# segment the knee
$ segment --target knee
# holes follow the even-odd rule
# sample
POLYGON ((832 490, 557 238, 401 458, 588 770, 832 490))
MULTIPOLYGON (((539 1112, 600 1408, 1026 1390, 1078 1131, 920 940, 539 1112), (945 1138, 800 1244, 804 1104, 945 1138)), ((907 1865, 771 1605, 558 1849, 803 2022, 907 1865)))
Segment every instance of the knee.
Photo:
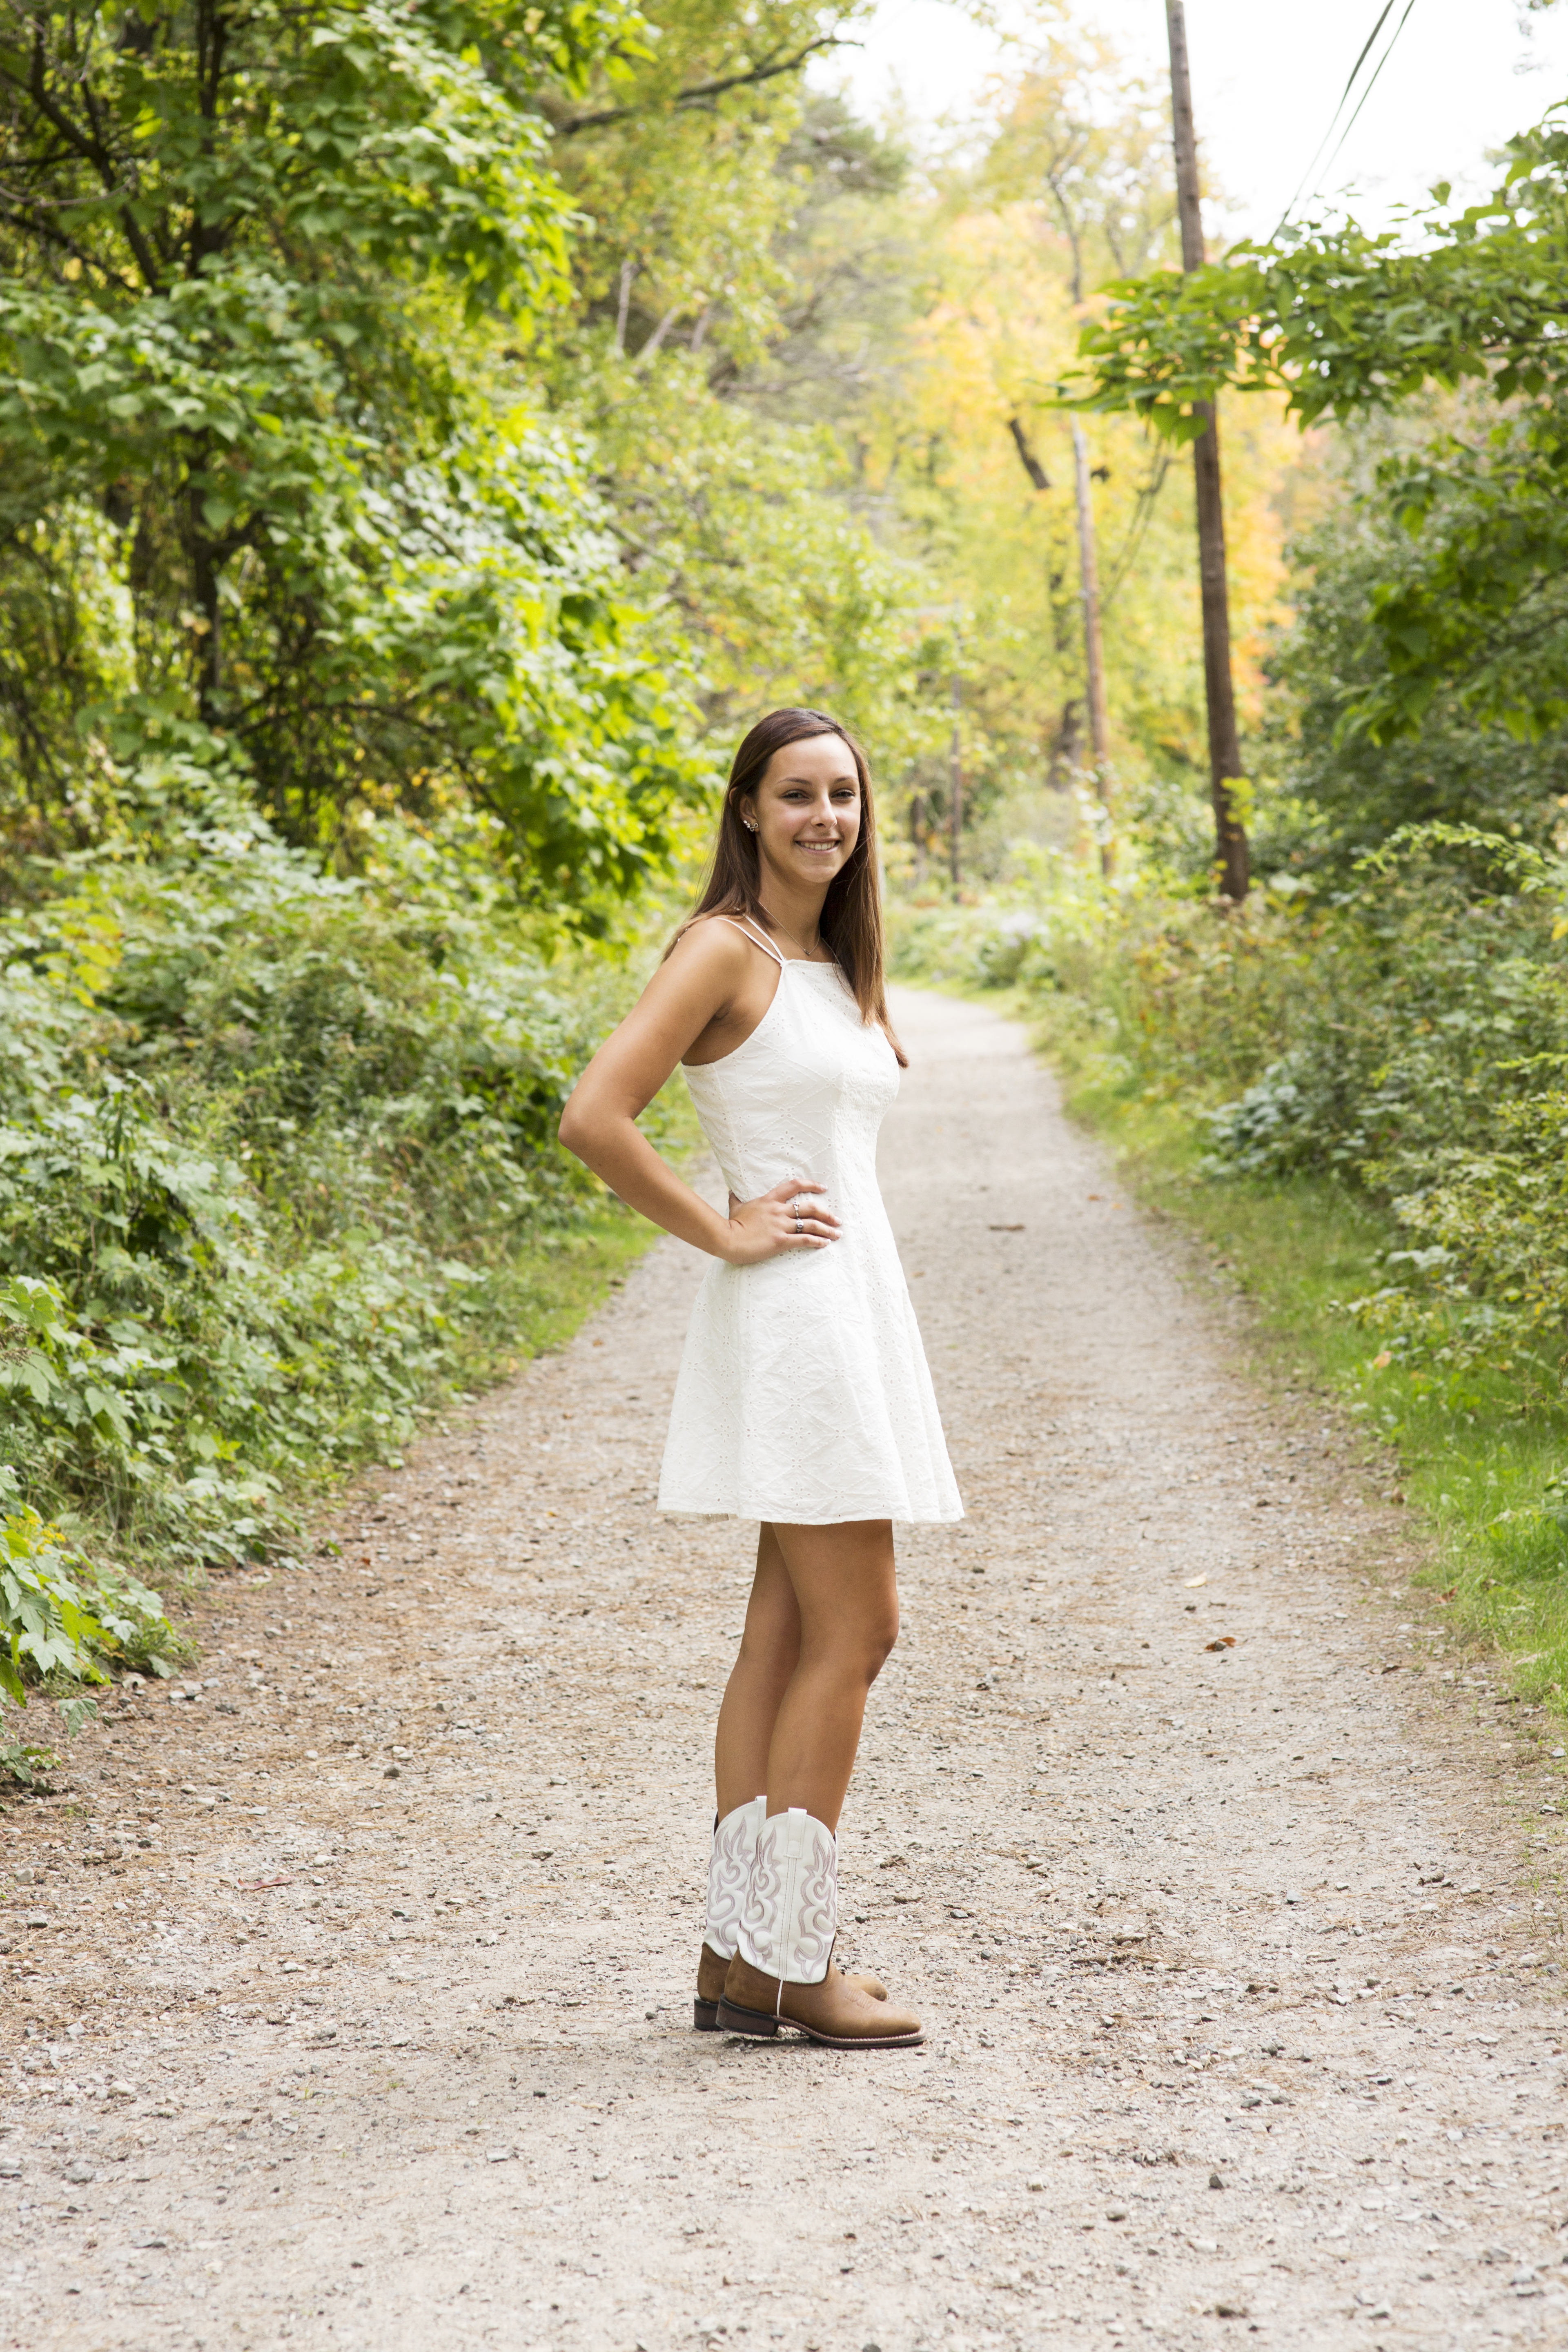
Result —
POLYGON ((896 1603, 869 1618, 858 1630, 858 1650, 859 1662, 868 1688, 874 1682, 896 1644, 900 1628, 896 1603))

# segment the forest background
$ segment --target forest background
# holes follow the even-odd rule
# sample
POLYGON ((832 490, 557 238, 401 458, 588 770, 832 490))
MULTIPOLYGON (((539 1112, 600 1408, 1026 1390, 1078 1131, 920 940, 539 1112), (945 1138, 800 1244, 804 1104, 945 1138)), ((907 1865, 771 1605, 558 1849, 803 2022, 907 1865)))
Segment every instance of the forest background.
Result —
MULTIPOLYGON (((1430 1521, 1449 1601, 1561 1699, 1568 1649, 1561 1451, 1565 1272, 1562 539, 1553 311, 1563 271, 1564 142, 1551 121, 1500 162, 1498 205, 1421 216, 1382 240, 1324 223, 1179 283, 1166 89, 1131 72, 1084 12, 1051 5, 961 138, 859 121, 822 75, 858 11, 721 0, 395 5, 210 0, 75 10, 0 0, 0 1686, 79 1695, 96 1675, 177 1659, 181 1597, 216 1567, 258 1573, 297 1541, 312 1493, 572 1326, 645 1238, 555 1147, 560 1103, 689 886, 730 748, 752 715, 781 700, 831 707, 873 748, 899 969, 1003 992, 1041 1026, 1074 1091, 1155 1193, 1209 1231, 1293 1338, 1298 1380, 1336 1385, 1430 1521), (1258 887, 1239 908, 1214 891, 1188 425, 1205 393, 1221 403, 1236 657, 1258 887), (1089 752, 1073 431, 1086 436, 1105 625, 1110 758, 1089 752), (1401 269, 1426 291, 1427 341, 1389 353, 1386 292, 1401 269)), ((678 1088, 648 1118, 675 1149, 688 1132, 678 1088)), ((18 1778, 45 1768, 19 1731, 0 1759, 18 1778)))

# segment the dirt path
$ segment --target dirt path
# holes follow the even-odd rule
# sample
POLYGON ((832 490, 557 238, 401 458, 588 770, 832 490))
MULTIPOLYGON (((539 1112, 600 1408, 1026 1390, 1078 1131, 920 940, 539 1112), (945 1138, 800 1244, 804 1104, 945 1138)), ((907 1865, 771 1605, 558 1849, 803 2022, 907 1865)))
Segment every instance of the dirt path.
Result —
POLYGON ((842 1845, 847 1940, 924 2011, 929 2047, 867 2059, 693 2037, 687 1998, 700 1927, 710 1724, 743 1601, 744 1531, 650 1518, 651 1486, 697 1260, 666 1244, 593 1327, 373 1492, 340 1529, 342 1554, 219 1596, 197 1685, 127 1699, 74 1752, 75 1797, 8 1809, 6 2228, 0 2342, 21 2347, 818 2347, 818 2352, 1096 2345, 1561 2346, 1568 2330, 1558 1897, 1563 1753, 1548 1719, 1490 1702, 1483 1676, 1442 1665, 1433 1613, 1402 1594, 1397 1515, 1363 1496, 1309 1399, 1269 1405, 1237 1376, 1231 1308, 1179 1279, 1007 1027, 984 1010, 910 994, 898 1010, 915 1062, 882 1161, 972 1518, 903 1543, 906 1633, 877 1695, 842 1845))

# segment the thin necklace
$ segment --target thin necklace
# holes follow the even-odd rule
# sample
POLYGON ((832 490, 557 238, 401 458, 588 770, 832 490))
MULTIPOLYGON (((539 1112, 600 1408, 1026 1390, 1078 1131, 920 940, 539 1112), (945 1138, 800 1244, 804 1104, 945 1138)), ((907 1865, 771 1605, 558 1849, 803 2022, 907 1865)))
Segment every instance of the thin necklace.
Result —
MULTIPOLYGON (((790 933, 776 918, 769 916, 768 919, 783 935, 789 942, 796 947, 799 951, 801 959, 808 962, 815 962, 820 960, 812 956, 794 934, 790 933)), ((818 937, 818 945, 822 944, 819 932, 818 937)), ((833 960, 829 950, 829 961, 833 960)))

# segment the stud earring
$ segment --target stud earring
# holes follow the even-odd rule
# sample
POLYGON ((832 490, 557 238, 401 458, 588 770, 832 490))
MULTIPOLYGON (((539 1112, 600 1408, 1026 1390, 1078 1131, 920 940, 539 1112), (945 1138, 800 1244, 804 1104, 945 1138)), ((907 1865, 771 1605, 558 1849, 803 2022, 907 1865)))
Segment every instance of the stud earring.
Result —
POLYGON ((755 834, 756 829, 755 824, 749 820, 743 820, 746 831, 755 834))

